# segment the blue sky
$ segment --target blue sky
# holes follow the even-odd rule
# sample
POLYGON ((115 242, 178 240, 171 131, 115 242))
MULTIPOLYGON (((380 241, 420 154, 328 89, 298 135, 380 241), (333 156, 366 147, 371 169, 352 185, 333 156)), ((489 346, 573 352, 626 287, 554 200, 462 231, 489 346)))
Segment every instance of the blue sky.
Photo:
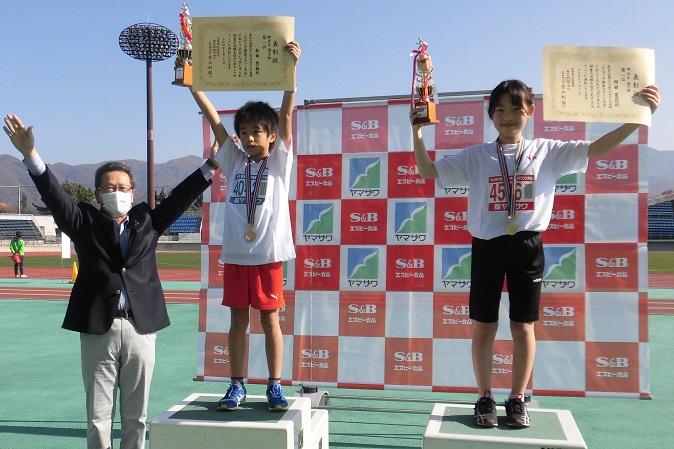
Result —
MULTIPOLYGON (((674 1, 570 0, 563 2, 532 0, 493 1, 481 0, 408 1, 386 0, 312 0, 258 1, 194 0, 189 3, 192 16, 286 15, 295 17, 295 36, 304 50, 298 69, 298 105, 305 99, 319 99, 408 94, 411 81, 411 53, 419 36, 429 43, 439 92, 490 90, 503 79, 518 78, 530 84, 537 93, 542 92, 542 48, 546 45, 643 47, 655 49, 657 83, 664 101, 653 118, 649 145, 660 150, 674 150, 671 126, 674 121, 674 1)), ((94 164, 111 159, 146 159, 146 92, 145 63, 125 55, 117 44, 120 32, 131 25, 150 21, 179 32, 180 1, 154 0, 20 0, 6 0, 0 10, 4 57, 0 71, 0 114, 17 113, 27 124, 35 126, 36 145, 46 163, 94 164)), ((163 162, 190 154, 201 155, 201 118, 188 90, 173 86, 173 59, 153 64, 155 162, 163 162)), ((213 92, 208 95, 218 109, 236 109, 247 100, 256 99, 280 105, 280 92, 213 92)), ((0 152, 19 156, 6 137, 0 138, 0 152)))

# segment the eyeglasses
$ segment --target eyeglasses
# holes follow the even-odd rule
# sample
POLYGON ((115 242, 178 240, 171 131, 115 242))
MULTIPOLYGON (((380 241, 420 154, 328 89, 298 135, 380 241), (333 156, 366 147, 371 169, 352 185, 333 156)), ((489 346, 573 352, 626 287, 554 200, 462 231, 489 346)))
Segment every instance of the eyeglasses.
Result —
POLYGON ((104 186, 97 189, 98 190, 104 193, 111 193, 117 191, 119 191, 123 193, 128 193, 132 191, 134 187, 130 186, 104 186))

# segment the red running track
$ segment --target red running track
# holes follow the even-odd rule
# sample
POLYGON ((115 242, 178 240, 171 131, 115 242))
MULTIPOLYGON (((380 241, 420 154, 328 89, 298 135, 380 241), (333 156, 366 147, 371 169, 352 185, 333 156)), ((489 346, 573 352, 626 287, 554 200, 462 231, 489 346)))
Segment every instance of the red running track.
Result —
MULTIPOLYGON (((12 298, 54 300, 68 300, 71 288, 66 287, 62 288, 16 287, 5 287, 0 287, 0 299, 7 299, 12 298)), ((672 293, 672 298, 649 299, 648 310, 650 314, 674 315, 674 274, 652 273, 649 276, 649 287, 656 289, 666 289, 672 293)), ((70 279, 72 275, 72 268, 27 268, 26 273, 30 278, 45 279, 70 279)), ((159 276, 164 281, 175 281, 196 282, 200 281, 200 270, 168 269, 159 269, 159 276)), ((165 296, 168 303, 199 303, 199 291, 177 291, 165 291, 165 296)), ((8 277, 12 276, 12 268, 5 268, 9 271, 8 277)))
MULTIPOLYGON (((13 298, 30 299, 55 300, 68 300, 70 294, 71 288, 67 286, 55 288, 45 287, 36 287, 18 286, 14 287, 0 286, 0 299, 9 299, 13 298)), ((61 279, 70 281, 72 278, 72 267, 56 268, 34 268, 26 267, 25 272, 28 277, 32 279, 61 279)), ((175 281, 196 282, 200 281, 200 270, 160 269, 159 272, 160 279, 164 281, 175 281)), ((164 291, 167 303, 198 303, 199 299, 199 291, 190 291, 174 290, 172 291, 164 291)), ((13 277, 13 267, 5 268, 7 271, 7 277, 13 277)))

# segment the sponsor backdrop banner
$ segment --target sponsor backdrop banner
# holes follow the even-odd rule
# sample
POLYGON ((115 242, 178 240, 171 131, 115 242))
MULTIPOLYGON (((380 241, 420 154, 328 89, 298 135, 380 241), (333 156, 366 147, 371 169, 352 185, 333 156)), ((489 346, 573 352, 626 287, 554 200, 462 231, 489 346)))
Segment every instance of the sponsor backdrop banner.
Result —
MULTIPOLYGON (((424 180, 418 175, 412 151, 407 99, 376 100, 350 99, 340 103, 302 105, 295 113, 295 162, 290 204, 297 259, 284 264, 286 307, 279 313, 284 337, 283 381, 306 386, 476 392, 471 359, 471 321, 468 315, 468 293, 470 288, 471 238, 466 229, 467 186, 438 187, 434 180, 424 180)), ((647 313, 647 176, 645 168, 646 127, 642 127, 622 145, 606 155, 590 160, 587 173, 559 178, 550 228, 544 235, 546 264, 540 314, 536 327, 538 345, 530 392, 541 395, 650 397, 647 313)), ((225 183, 218 172, 203 202, 202 281, 198 346, 197 379, 228 380, 230 374, 227 335, 230 323, 229 309, 221 305, 223 289, 221 253, 225 183)), ((473 144, 494 140, 498 136, 486 114, 487 96, 474 93, 443 98, 438 108, 439 125, 422 130, 432 158, 441 158, 473 144)), ((537 112, 525 130, 525 138, 580 139, 594 140, 618 125, 602 123, 544 122, 542 98, 535 98, 537 112)), ((493 362, 493 385, 496 392, 510 390, 513 350, 508 323, 508 294, 504 290, 493 362)), ((251 311, 246 374, 250 382, 266 382, 267 374, 263 333, 257 311, 251 311)), ((204 153, 210 148, 210 131, 204 120, 204 153)), ((222 112, 223 123, 231 130, 233 111, 222 112)))

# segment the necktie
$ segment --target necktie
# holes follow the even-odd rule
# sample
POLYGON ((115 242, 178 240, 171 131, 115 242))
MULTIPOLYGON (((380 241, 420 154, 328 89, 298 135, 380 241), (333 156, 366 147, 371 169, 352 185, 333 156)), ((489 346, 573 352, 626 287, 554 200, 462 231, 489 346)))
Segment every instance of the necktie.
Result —
POLYGON ((121 249, 124 259, 127 257, 129 249, 129 239, 130 231, 127 225, 128 224, 127 220, 120 225, 124 228, 123 229, 119 236, 121 249))

